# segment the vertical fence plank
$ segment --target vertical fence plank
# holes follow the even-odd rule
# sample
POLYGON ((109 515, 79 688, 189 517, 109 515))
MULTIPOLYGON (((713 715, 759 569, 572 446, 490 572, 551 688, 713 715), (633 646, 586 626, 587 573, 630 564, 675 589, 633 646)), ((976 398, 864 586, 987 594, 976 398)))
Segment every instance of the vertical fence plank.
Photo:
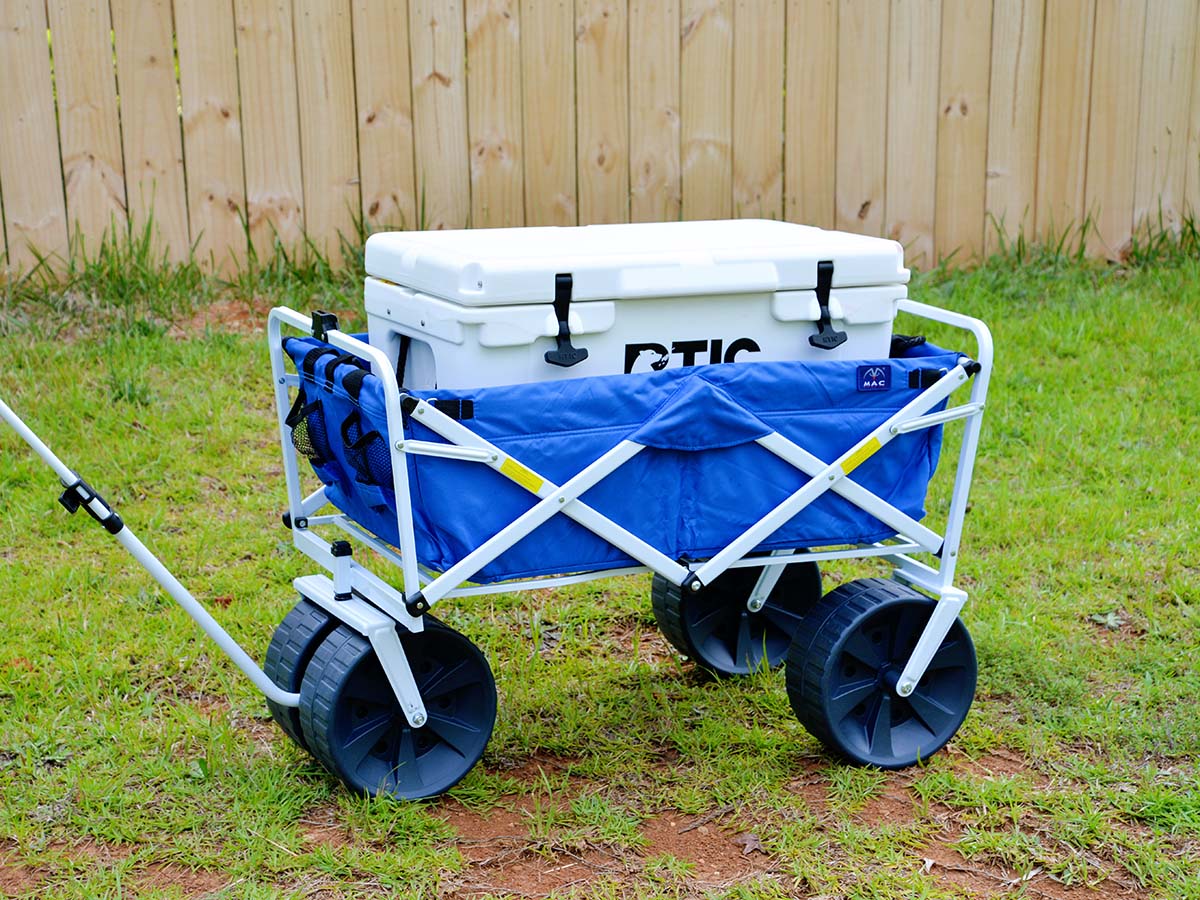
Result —
POLYGON ((1001 240, 1019 235, 1034 227, 1037 172, 1043 31, 1046 0, 994 0, 989 111, 986 203, 985 246, 989 252, 997 248, 1001 240))
POLYGON ((410 0, 410 33, 413 90, 414 150, 419 211, 422 227, 428 229, 464 228, 469 224, 471 203, 470 199, 464 47, 464 16, 461 0, 410 0))
POLYGON ((839 18, 836 208, 836 224, 839 229, 874 235, 882 234, 884 221, 889 12, 887 6, 867 0, 841 0, 839 18))
POLYGON ((414 183, 413 157, 412 96, 410 71, 408 0, 354 0, 352 8, 358 124, 358 138, 363 216, 368 226, 418 228, 414 183))
POLYGON ((98 248, 107 234, 125 235, 127 225, 125 183, 112 53, 110 16, 107 2, 67 0, 53 0, 47 5, 55 57, 55 79, 68 224, 72 253, 87 256, 98 248))
POLYGON ((1145 0, 1100 0, 1097 7, 1092 71, 1091 107, 1087 140, 1086 209, 1094 227, 1087 235, 1088 252, 1116 259, 1126 249, 1132 234, 1136 156, 1138 133, 1139 105, 1147 6, 1145 0))
POLYGON ((992 2, 987 0, 946 0, 943 11, 937 157, 937 202, 935 216, 935 251, 939 259, 955 253, 963 261, 979 257, 984 245, 992 2))
POLYGON ((680 21, 679 0, 631 0, 629 7, 630 127, 630 216, 632 221, 665 221, 678 219, 680 214, 680 142, 679 115, 680 93, 680 21))
POLYGON ((939 48, 941 41, 942 0, 892 0, 890 18, 888 118, 886 189, 886 235, 904 245, 908 264, 928 269, 934 262, 934 235, 938 136, 939 48))
POLYGON ((684 219, 716 219, 730 217, 732 210, 732 141, 733 21, 732 0, 682 0, 681 51, 681 206, 684 219))
MULTIPOLYGON (((1200 85, 1200 27, 1199 20, 1194 35, 1194 60, 1191 81, 1191 101, 1185 157, 1185 187, 1184 214, 1194 218, 1200 218, 1200 85)), ((1200 222, 1193 222, 1194 225, 1200 225, 1200 222)))
POLYGON ((1095 5, 1095 0, 1051 0, 1046 7, 1043 59, 1042 97, 1040 113, 1036 228, 1043 238, 1055 239, 1082 225, 1085 213, 1084 200, 1087 148, 1087 124, 1089 112, 1095 5))
POLYGON ((618 0, 576 0, 576 72, 579 217, 582 224, 625 222, 629 220, 628 57, 626 4, 618 0))
POLYGON ((576 182, 576 120, 574 82, 574 0, 521 0, 521 28, 525 217, 527 225, 573 225, 577 223, 576 182))
POLYGON ((1197 52, 1197 3, 1156 0, 1148 5, 1144 52, 1145 67, 1142 84, 1136 171, 1134 226, 1140 228, 1147 226, 1158 227, 1160 212, 1163 227, 1179 229, 1187 165, 1198 166, 1196 156, 1186 159, 1190 93, 1196 90, 1193 78, 1193 59, 1197 52))
POLYGON ((521 128, 521 42, 518 0, 467 0, 466 15, 468 121, 472 216, 473 227, 518 226, 524 224, 524 197, 521 128))
POLYGON ((295 6, 296 73, 299 113, 305 231, 313 247, 327 258, 340 261, 340 240, 357 241, 357 224, 361 217, 356 120, 352 28, 349 0, 305 0, 295 6))
POLYGON ((733 215, 778 219, 783 217, 783 123, 785 0, 736 0, 734 20, 733 195, 733 215))
POLYGON ((2 184, 10 270, 27 271, 36 264, 38 255, 56 254, 65 261, 68 248, 68 239, 48 47, 45 35, 47 26, 43 0, 13 0, 0 5, 0 141, 0 186, 2 184))
POLYGON ((172 12, 169 0, 112 0, 111 8, 115 38, 122 132, 130 223, 135 235, 150 225, 155 234, 154 247, 174 262, 186 259, 190 251, 177 88, 174 65, 172 12))
POLYGON ((183 141, 186 165, 189 224, 198 262, 228 276, 245 262, 247 248, 242 219, 245 213, 245 183, 242 154, 242 137, 232 3, 207 3, 200 0, 175 0, 175 17, 183 122, 183 141))
POLYGON ((301 244, 303 234, 303 200, 291 6, 288 0, 234 0, 241 105, 246 189, 246 209, 251 245, 259 259, 269 259, 276 239, 289 252, 301 244))
POLYGON ((786 30, 785 140, 784 152, 785 216, 788 220, 829 228, 835 225, 836 126, 838 1, 834 0, 788 0, 786 30))

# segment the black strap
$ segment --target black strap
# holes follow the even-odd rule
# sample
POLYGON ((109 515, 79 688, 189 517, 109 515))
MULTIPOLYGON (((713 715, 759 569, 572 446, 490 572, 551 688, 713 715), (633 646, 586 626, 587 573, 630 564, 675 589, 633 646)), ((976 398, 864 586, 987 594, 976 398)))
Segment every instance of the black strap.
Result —
POLYGON ((921 368, 910 370, 909 376, 909 385, 910 389, 915 389, 924 390, 932 386, 947 373, 944 369, 921 368))
POLYGON ((398 389, 403 390, 407 359, 412 340, 410 336, 406 334, 402 334, 400 338, 399 354, 396 371, 396 379, 398 389))
POLYGON ((440 412, 455 420, 466 420, 474 417, 474 405, 473 400, 467 399, 462 400, 434 399, 431 404, 440 412))
POLYGON ((355 368, 354 370, 343 377, 342 386, 353 401, 358 402, 359 397, 364 379, 369 374, 366 370, 359 368, 355 368))
POLYGON ((295 400, 290 410, 285 419, 285 423, 288 427, 293 429, 311 413, 320 406, 319 400, 308 405, 306 394, 302 388, 297 395, 295 400))
POLYGON ((332 390, 337 367, 342 365, 354 363, 357 359, 356 355, 349 353, 343 353, 326 363, 324 371, 325 385, 325 390, 332 390))
POLYGON ((315 368, 318 361, 321 357, 332 354, 336 356, 337 352, 333 347, 326 346, 312 349, 302 359, 300 368, 302 373, 310 379, 315 377, 315 368))
POLYGON ((374 441, 383 439, 380 431, 374 430, 362 434, 362 417, 358 411, 354 411, 343 420, 341 431, 342 441, 347 450, 347 458, 357 471, 356 480, 366 485, 377 485, 378 483, 371 472, 365 448, 374 441), (360 434, 356 439, 352 439, 352 434, 355 430, 360 434))

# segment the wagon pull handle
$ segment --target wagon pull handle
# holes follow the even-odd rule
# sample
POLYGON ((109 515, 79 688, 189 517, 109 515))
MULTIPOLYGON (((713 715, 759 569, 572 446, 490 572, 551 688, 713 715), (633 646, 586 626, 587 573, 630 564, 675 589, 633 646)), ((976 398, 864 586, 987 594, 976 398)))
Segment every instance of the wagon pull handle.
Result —
POLYGON ((832 325, 829 302, 834 266, 833 260, 826 260, 817 262, 817 275, 816 294, 820 310, 820 317, 817 323, 818 333, 809 337, 809 343, 815 348, 825 350, 833 350, 847 341, 847 333, 835 330, 832 325))
POLYGON ((268 698, 283 706, 297 707, 300 695, 285 691, 274 683, 255 662, 145 545, 134 535, 107 501, 75 472, 62 462, 1 398, 0 416, 56 474, 65 490, 58 500, 71 514, 82 508, 111 534, 184 610, 268 698))

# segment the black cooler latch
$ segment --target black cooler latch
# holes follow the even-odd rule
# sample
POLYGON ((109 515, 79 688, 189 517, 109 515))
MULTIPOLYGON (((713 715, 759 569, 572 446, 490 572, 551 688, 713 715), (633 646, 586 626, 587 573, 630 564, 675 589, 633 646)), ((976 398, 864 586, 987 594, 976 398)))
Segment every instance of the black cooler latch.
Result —
POLYGON ((810 344, 817 349, 833 350, 847 341, 847 333, 834 330, 832 325, 829 307, 829 301, 834 269, 834 261, 826 260, 817 262, 817 275, 816 294, 820 309, 820 318, 817 323, 818 333, 809 337, 810 344))
POLYGON ((571 367, 587 359, 589 354, 587 349, 573 347, 570 339, 569 314, 573 285, 572 275, 568 273, 561 273, 555 275, 555 297, 553 307, 558 325, 558 332, 556 338, 557 348, 545 352, 545 361, 550 364, 562 367, 571 367))

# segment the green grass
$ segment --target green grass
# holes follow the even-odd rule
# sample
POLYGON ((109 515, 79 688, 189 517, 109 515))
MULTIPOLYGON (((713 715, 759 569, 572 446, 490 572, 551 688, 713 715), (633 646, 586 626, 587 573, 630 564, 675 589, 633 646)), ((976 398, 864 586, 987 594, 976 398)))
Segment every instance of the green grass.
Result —
MULTIPOLYGON (((959 573, 972 598, 964 614, 981 658, 978 700, 951 750, 904 774, 851 769, 826 757, 791 715, 780 672, 713 682, 666 651, 652 624, 646 578, 608 579, 566 589, 448 602, 443 617, 480 644, 496 672, 502 705, 487 756, 446 802, 370 802, 351 796, 281 736, 252 687, 91 520, 62 513, 54 478, 6 428, 0 440, 0 894, 58 897, 320 897, 502 895, 522 871, 557 872, 522 891, 595 897, 864 898, 1058 895, 1096 883, 1164 898, 1200 898, 1200 491, 1194 458, 1200 431, 1200 265, 1193 236, 1138 246, 1125 267, 1086 263, 1070 252, 1017 244, 969 273, 927 272, 912 285, 912 296, 984 318, 996 336, 997 362, 959 573), (715 844, 753 832, 770 855, 734 851, 721 878, 705 875, 715 844), (669 846, 647 837, 661 816, 685 822, 719 813, 669 846)), ((163 268, 138 246, 110 247, 108 255, 53 282, 31 280, 6 288, 0 395, 116 505, 133 528, 256 655, 292 601, 291 579, 309 570, 278 524, 282 485, 264 339, 203 330, 189 339, 168 337, 168 325, 230 296, 310 306, 354 306, 358 272, 292 260, 219 283, 190 266, 163 268)), ((877 570, 839 562, 825 568, 827 586, 877 570)), ((941 485, 930 502, 935 519, 947 501, 941 485)))

